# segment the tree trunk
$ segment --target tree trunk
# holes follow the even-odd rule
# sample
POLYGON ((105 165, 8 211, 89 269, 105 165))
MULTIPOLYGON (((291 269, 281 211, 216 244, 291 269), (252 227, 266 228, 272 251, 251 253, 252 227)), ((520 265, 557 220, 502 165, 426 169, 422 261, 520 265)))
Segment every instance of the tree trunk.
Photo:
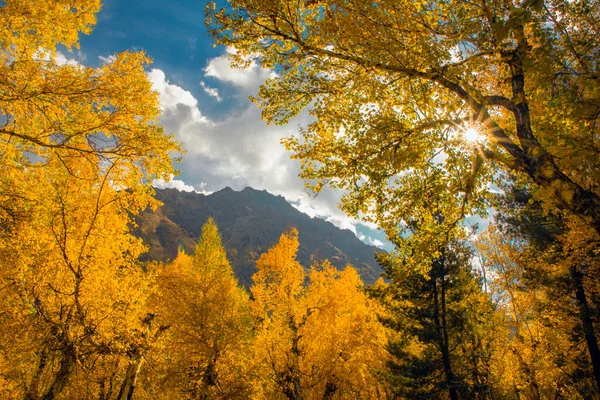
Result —
POLYGON ((600 391, 600 348, 599 348, 592 319, 592 310, 590 309, 585 291, 582 272, 577 269, 577 267, 571 267, 571 275, 573 282, 576 297, 579 307, 579 316, 583 329, 586 342, 592 365, 594 376, 599 393, 600 391))
POLYGON ((458 400, 458 396, 456 388, 455 376, 452 370, 449 349, 449 341, 447 328, 446 303, 446 292, 445 269, 446 268, 442 267, 441 288, 441 303, 442 335, 442 358, 451 400, 458 400))
POLYGON ((25 400, 33 400, 38 398, 38 388, 41 377, 46 365, 48 357, 48 352, 44 349, 41 353, 36 371, 33 377, 30 385, 25 394, 25 400))
POLYGON ((529 167, 528 173, 533 179, 537 183, 541 186, 551 190, 554 194, 560 205, 574 214, 580 217, 600 234, 600 197, 593 192, 585 189, 574 182, 558 169, 555 163, 547 156, 540 160, 534 165, 529 167))
POLYGON ((434 304, 434 320, 437 332, 439 347, 441 351, 442 362, 446 379, 446 385, 448 389, 451 400, 458 400, 458 394, 455 385, 455 378, 451 366, 448 342, 447 323, 446 319, 445 288, 445 276, 444 256, 435 262, 439 264, 439 271, 434 271, 437 267, 433 264, 432 269, 433 296, 434 304), (438 279, 437 272, 441 275, 441 296, 438 289, 438 279))
POLYGON ((56 396, 61 393, 67 384, 75 368, 76 362, 75 350, 73 344, 68 344, 62 351, 62 357, 59 370, 56 375, 50 387, 41 399, 42 400, 54 400, 56 396))
MULTIPOLYGON (((333 398, 335 394, 338 390, 338 385, 335 383, 331 381, 333 380, 328 379, 326 384, 325 389, 323 396, 323 400, 329 400, 333 398)), ((335 379, 335 376, 331 377, 335 379)))
POLYGON ((299 370, 299 360, 301 352, 299 345, 300 337, 298 334, 298 326, 297 326, 293 316, 289 316, 289 326, 293 334, 291 351, 292 355, 292 363, 284 373, 282 379, 283 392, 288 400, 303 400, 303 395, 302 397, 299 370))
POLYGON ((202 378, 202 384, 199 397, 200 400, 206 400, 210 398, 209 394, 210 390, 210 387, 216 385, 216 364, 218 357, 218 350, 215 350, 215 354, 209 358, 205 371, 202 378))
POLYGON ((138 352, 135 356, 134 361, 130 363, 127 369, 126 374, 120 389, 117 399, 120 400, 130 400, 132 399, 137 379, 143 363, 143 359, 142 355, 138 352))
MULTIPOLYGON (((144 361, 143 354, 146 350, 143 349, 143 345, 136 345, 132 350, 130 358, 131 360, 128 366, 125 377, 120 388, 117 398, 119 400, 130 400, 132 399, 136 383, 144 361)), ((156 341, 169 326, 160 326, 155 333, 153 338, 150 338, 152 323, 156 315, 152 313, 148 313, 142 321, 144 329, 141 335, 144 343, 156 341)))

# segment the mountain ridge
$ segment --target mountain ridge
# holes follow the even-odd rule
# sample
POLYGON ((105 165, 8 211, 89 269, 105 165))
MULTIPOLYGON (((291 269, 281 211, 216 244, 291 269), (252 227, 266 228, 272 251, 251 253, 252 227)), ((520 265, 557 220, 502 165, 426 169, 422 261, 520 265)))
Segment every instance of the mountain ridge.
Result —
POLYGON ((266 191, 246 187, 239 192, 227 187, 208 195, 195 192, 185 192, 174 189, 156 189, 156 198, 164 204, 155 211, 146 210, 139 216, 134 233, 149 246, 149 251, 142 259, 164 261, 175 258, 178 247, 183 247, 187 253, 192 253, 203 224, 212 216, 220 230, 225 248, 233 269, 241 283, 247 286, 251 285, 251 277, 255 270, 255 263, 259 256, 276 243, 282 233, 292 228, 298 229, 300 246, 297 259, 306 269, 315 261, 327 259, 340 270, 350 263, 359 273, 366 283, 373 283, 380 275, 381 269, 375 260, 374 253, 380 249, 362 242, 351 231, 338 228, 330 222, 316 217, 311 217, 298 210, 281 196, 273 195, 266 191))

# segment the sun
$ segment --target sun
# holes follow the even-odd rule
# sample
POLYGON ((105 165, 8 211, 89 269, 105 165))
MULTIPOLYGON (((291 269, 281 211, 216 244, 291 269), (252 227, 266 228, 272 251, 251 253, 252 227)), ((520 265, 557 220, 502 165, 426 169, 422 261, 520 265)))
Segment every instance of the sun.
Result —
POLYGON ((474 142, 478 141, 481 137, 481 136, 480 132, 476 129, 471 127, 463 131, 463 135, 464 139, 470 142, 474 142))

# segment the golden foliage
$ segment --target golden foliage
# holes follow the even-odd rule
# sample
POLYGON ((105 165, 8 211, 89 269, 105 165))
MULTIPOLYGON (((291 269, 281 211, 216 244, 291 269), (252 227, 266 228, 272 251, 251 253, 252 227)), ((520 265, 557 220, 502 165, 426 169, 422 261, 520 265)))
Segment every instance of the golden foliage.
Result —
POLYGON ((3 299, 0 323, 3 332, 0 338, 4 355, 12 360, 0 372, 3 380, 17 391, 4 394, 13 397, 17 392, 35 398, 49 392, 58 395, 76 372, 78 385, 109 379, 107 370, 92 367, 103 362, 114 363, 120 357, 124 357, 130 345, 136 339, 151 276, 141 270, 136 258, 145 250, 140 240, 130 236, 128 210, 120 203, 129 201, 130 193, 111 189, 108 181, 97 181, 100 166, 81 162, 75 157, 64 160, 52 156, 44 167, 33 167, 21 175, 19 182, 27 187, 27 196, 21 203, 29 217, 16 221, 0 231, 0 278, 3 299))
POLYGON ((134 215, 150 204, 154 204, 149 183, 155 178, 168 178, 173 172, 170 154, 180 148, 157 122, 160 111, 157 94, 153 92, 144 70, 150 59, 142 53, 127 52, 116 55, 113 61, 97 69, 71 63, 62 64, 56 52, 56 46, 77 47, 78 34, 90 32, 100 7, 99 0, 68 1, 10 0, 0 6, 0 43, 0 108, 3 117, 0 132, 0 293, 2 299, 0 317, 0 393, 5 398, 81 398, 95 392, 98 397, 116 396, 120 386, 130 385, 135 376, 128 374, 151 342, 147 332, 152 324, 144 309, 153 275, 143 271, 137 260, 145 246, 128 232, 134 215))
POLYGON ((162 267, 157 277, 157 292, 151 302, 162 323, 169 326, 160 350, 152 354, 153 363, 160 374, 149 372, 146 378, 149 395, 154 398, 248 398, 250 389, 248 381, 251 377, 251 356, 249 352, 252 324, 248 295, 245 290, 239 286, 227 259, 217 227, 211 217, 204 225, 193 257, 181 251, 172 263, 162 267))
POLYGON ((253 277, 254 283, 251 289, 253 297, 252 307, 258 320, 257 332, 254 344, 254 353, 263 379, 259 381, 258 398, 314 399, 319 398, 382 398, 384 392, 374 376, 383 366, 386 358, 384 348, 386 332, 377 319, 377 305, 362 291, 362 283, 355 270, 349 267, 340 272, 326 261, 320 265, 314 265, 308 276, 295 259, 298 246, 298 234, 295 229, 281 236, 280 241, 257 261, 258 270, 253 277))
POLYGON ((502 172, 516 173, 539 188, 538 198, 580 217, 600 233, 600 201, 597 146, 600 81, 597 76, 599 6, 597 2, 532 1, 516 2, 490 1, 486 2, 385 0, 371 2, 267 0, 232 0, 226 8, 212 2, 207 5, 207 24, 216 43, 234 47, 237 51, 229 56, 235 66, 245 67, 255 60, 279 73, 265 82, 255 99, 268 123, 284 124, 305 109, 315 118, 304 131, 283 141, 301 163, 307 186, 317 192, 327 185, 348 190, 340 205, 352 216, 364 215, 394 234, 400 221, 408 222, 426 213, 446 212, 450 204, 457 216, 484 214, 491 197, 487 186, 502 172), (481 134, 477 141, 466 140, 462 133, 475 129, 481 134))

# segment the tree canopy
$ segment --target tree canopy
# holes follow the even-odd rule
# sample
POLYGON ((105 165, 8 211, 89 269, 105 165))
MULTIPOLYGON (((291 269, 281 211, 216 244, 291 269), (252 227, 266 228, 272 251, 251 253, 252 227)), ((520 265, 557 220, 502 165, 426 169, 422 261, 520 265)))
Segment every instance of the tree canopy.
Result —
POLYGON ((99 68, 60 62, 56 47, 77 48, 79 33, 90 33, 101 1, 10 0, 0 4, 0 114, 0 296, 2 300, 0 307, 0 391, 3 397, 35 399, 81 398, 91 391, 106 399, 119 390, 118 398, 130 398, 142 358, 149 344, 152 316, 146 313, 145 305, 153 275, 143 270, 138 259, 146 248, 130 231, 133 217, 148 205, 155 204, 150 184, 154 178, 168 178, 174 173, 171 155, 180 148, 158 123, 160 111, 157 93, 153 91, 144 71, 150 60, 144 53, 123 52, 99 68))
POLYGON ((299 136, 284 141, 302 163, 302 175, 317 192, 326 184, 348 190, 341 207, 350 214, 371 217, 391 231, 428 210, 445 214, 447 226, 467 214, 484 213, 491 185, 501 172, 513 172, 536 186, 536 195, 551 205, 578 216, 598 232, 600 228, 600 199, 598 189, 598 117, 600 108, 598 67, 600 4, 590 1, 439 1, 379 0, 370 2, 329 0, 283 1, 231 0, 229 7, 218 9, 214 3, 207 6, 208 24, 216 42, 236 48, 231 58, 236 66, 244 66, 255 60, 278 73, 263 85, 256 99, 267 121, 282 124, 306 109, 316 118, 299 136))
MULTIPOLYGON (((52 155, 60 160, 77 157, 80 162, 101 165, 102 169, 98 171, 116 189, 128 189, 133 193, 142 194, 154 178, 168 178, 174 173, 171 158, 180 148, 171 135, 167 135, 158 123, 160 112, 158 94, 152 90, 144 69, 152 60, 142 52, 125 52, 114 55, 114 59, 97 69, 74 63, 60 63, 55 49, 60 45, 69 49, 78 47, 79 33, 90 33, 101 5, 99 0, 86 0, 78 2, 37 0, 33 1, 12 0, 0 7, 0 19, 3 23, 0 33, 0 109, 3 113, 0 128, 0 164, 7 175, 33 165, 42 166, 52 155)), ((10 190, 0 190, 0 210, 10 206, 10 190)), ((72 175, 77 176, 77 171, 71 169, 72 175)))
POLYGON ((302 175, 317 192, 326 184, 347 190, 342 206, 351 215, 372 219, 386 229, 397 249, 377 255, 387 278, 366 289, 352 266, 339 271, 326 260, 302 266, 297 259, 300 234, 293 227, 258 258, 250 292, 239 286, 226 254, 235 254, 209 217, 192 255, 180 251, 174 261, 142 263, 144 243, 132 235, 136 214, 154 204, 151 182, 173 174, 171 155, 180 148, 158 123, 161 108, 145 72, 149 59, 142 51, 117 54, 97 69, 61 60, 56 46, 77 47, 79 34, 92 31, 100 0, 0 0, 0 390, 0 397, 32 400, 165 398, 224 399, 380 399, 415 398, 486 399, 597 398, 600 390, 600 299, 598 153, 600 3, 591 1, 525 0, 521 3, 480 0, 473 1, 231 0, 228 9, 208 5, 208 23, 218 42, 235 47, 232 58, 239 67, 257 61, 276 72, 255 97, 268 121, 283 124, 306 108, 315 117, 305 130, 284 142, 302 162, 302 175), (482 213, 493 203, 498 213, 490 229, 473 242, 465 229, 456 229, 467 214, 482 213), (492 193, 494 181, 506 190, 500 195, 492 193))

